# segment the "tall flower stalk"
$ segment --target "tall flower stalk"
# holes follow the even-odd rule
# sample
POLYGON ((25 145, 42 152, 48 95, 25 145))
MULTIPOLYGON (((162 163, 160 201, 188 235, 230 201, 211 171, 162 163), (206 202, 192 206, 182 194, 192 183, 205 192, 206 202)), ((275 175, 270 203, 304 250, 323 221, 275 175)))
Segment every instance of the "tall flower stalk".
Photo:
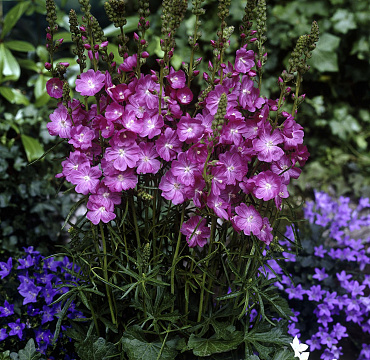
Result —
MULTIPOLYGON (((216 40, 210 41, 214 48, 214 58, 209 64, 210 75, 203 73, 205 85, 199 95, 191 85, 201 59, 194 59, 200 32, 201 1, 192 1, 196 25, 190 42, 192 49, 189 64, 179 71, 170 66, 175 47, 175 36, 186 11, 187 1, 163 1, 162 38, 160 42, 164 55, 147 74, 141 66, 147 57, 145 33, 149 26, 147 2, 140 1, 138 32, 133 36, 138 52, 132 55, 123 52, 127 39, 122 32, 124 22, 117 18, 115 11, 124 14, 124 6, 117 0, 112 0, 105 6, 108 16, 121 31, 120 39, 122 62, 107 54, 108 43, 87 1, 80 0, 84 15, 82 27, 77 24, 75 14, 71 12, 71 31, 74 35, 81 65, 87 52, 92 68, 86 70, 81 66, 73 98, 65 98, 66 92, 48 91, 51 96, 62 100, 53 113, 47 126, 51 135, 59 136, 71 144, 71 152, 62 163, 61 177, 71 184, 87 205, 86 217, 71 227, 76 234, 72 242, 79 251, 71 254, 81 265, 84 274, 90 274, 90 283, 97 296, 89 306, 94 317, 90 332, 103 333, 131 359, 136 359, 133 338, 150 345, 152 339, 160 344, 156 357, 181 355, 178 350, 198 356, 208 356, 214 353, 235 351, 251 357, 256 346, 249 334, 252 330, 261 333, 268 331, 264 326, 281 328, 279 343, 274 343, 268 352, 287 351, 290 338, 283 336, 284 321, 276 323, 276 316, 289 319, 291 310, 274 297, 270 281, 259 273, 259 266, 265 262, 262 251, 278 246, 275 239, 277 224, 288 207, 288 183, 298 177, 309 154, 303 143, 303 129, 291 114, 281 111, 279 100, 269 99, 260 95, 262 76, 259 64, 264 40, 265 2, 259 1, 257 5, 257 30, 253 30, 249 20, 244 21, 249 32, 257 31, 259 41, 258 54, 247 47, 256 40, 242 34, 241 40, 246 43, 236 51, 235 58, 226 62, 226 50, 234 29, 226 24, 230 1, 219 0, 218 13, 221 23, 216 40), (205 353, 198 349, 198 342, 210 341, 214 347, 205 353), (250 318, 252 308, 258 311, 257 318, 250 318)), ((269 342, 271 336, 265 335, 262 341, 269 342)), ((56 84, 64 78, 48 80, 56 84)))

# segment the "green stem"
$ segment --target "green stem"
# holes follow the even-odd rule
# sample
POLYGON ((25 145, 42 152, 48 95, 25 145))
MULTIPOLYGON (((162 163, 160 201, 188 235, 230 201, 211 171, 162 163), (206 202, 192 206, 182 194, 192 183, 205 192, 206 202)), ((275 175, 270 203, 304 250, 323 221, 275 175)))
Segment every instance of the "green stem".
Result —
POLYGON ((114 312, 114 308, 111 295, 111 289, 107 283, 109 282, 108 274, 107 255, 107 250, 104 231, 102 223, 101 222, 99 223, 100 227, 101 235, 102 239, 103 251, 104 258, 103 259, 103 267, 104 279, 106 282, 105 286, 111 315, 112 322, 115 326, 117 324, 114 312))
MULTIPOLYGON (((202 284, 201 289, 200 299, 199 303, 198 312, 197 322, 199 323, 201 319, 203 311, 204 297, 205 286, 206 276, 206 272, 203 272, 202 284)), ((216 218, 214 215, 212 218, 211 227, 210 238, 210 242, 208 250, 208 257, 211 254, 213 245, 215 232, 216 226, 216 218)), ((209 257, 206 262, 205 268, 208 268, 209 262, 209 257)))
POLYGON ((175 274, 176 262, 180 247, 182 234, 181 233, 180 229, 181 229, 184 219, 185 210, 185 206, 183 206, 183 209, 181 215, 181 219, 180 223, 178 237, 175 252, 173 258, 171 272, 171 294, 175 294, 175 274))
POLYGON ((291 114, 293 116, 295 116, 295 112, 297 108, 298 99, 300 86, 302 77, 300 72, 298 72, 297 80, 296 84, 296 88, 294 102, 291 114))
POLYGON ((133 199, 133 195, 132 195, 128 198, 130 198, 130 204, 132 209, 132 213, 134 222, 135 230, 135 234, 136 236, 138 249, 141 249, 141 243, 139 230, 137 221, 136 212, 136 211, 133 199))

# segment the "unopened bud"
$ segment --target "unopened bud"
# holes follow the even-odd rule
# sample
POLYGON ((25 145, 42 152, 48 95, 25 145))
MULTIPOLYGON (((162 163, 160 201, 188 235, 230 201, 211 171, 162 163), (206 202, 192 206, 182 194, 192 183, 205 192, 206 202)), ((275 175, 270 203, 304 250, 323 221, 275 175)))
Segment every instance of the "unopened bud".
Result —
POLYGON ((45 62, 45 69, 47 70, 51 70, 52 66, 51 63, 47 62, 45 62))
POLYGON ((99 49, 99 45, 97 44, 94 45, 94 50, 98 50, 99 49))
POLYGON ((136 32, 134 32, 134 37, 135 41, 139 41, 140 39, 140 38, 136 32))
POLYGON ((108 41, 105 41, 101 43, 100 47, 103 48, 107 47, 109 43, 108 41))
POLYGON ((148 58, 149 57, 149 53, 146 51, 145 51, 141 53, 141 57, 144 58, 148 58))
POLYGON ((87 50, 91 50, 91 48, 90 44, 84 44, 84 48, 87 50))
POLYGON ((198 70, 194 70, 193 73, 194 76, 196 76, 201 72, 198 70))
POLYGON ((257 39, 257 38, 252 38, 248 41, 252 43, 258 40, 257 39))

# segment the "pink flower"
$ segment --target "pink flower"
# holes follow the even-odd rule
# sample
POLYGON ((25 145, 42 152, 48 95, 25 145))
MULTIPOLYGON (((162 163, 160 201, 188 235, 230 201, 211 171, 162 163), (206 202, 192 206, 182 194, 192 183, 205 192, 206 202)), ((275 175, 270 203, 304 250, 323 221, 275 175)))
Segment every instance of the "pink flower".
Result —
POLYGON ((200 120, 198 120, 191 118, 187 116, 182 116, 177 126, 177 134, 180 141, 185 142, 188 144, 197 142, 202 136, 204 128, 204 126, 202 125, 200 120))
POLYGON ((258 160, 268 162, 276 161, 280 159, 284 154, 284 150, 277 146, 277 145, 283 142, 283 138, 279 131, 280 130, 275 129, 272 134, 269 132, 262 132, 259 136, 259 138, 253 140, 253 146, 257 153, 258 160))
POLYGON ((152 80, 150 74, 140 78, 137 83, 136 89, 136 93, 140 106, 144 106, 150 109, 158 109, 159 103, 158 98, 158 94, 160 90, 160 85, 152 80))
POLYGON ((46 89, 49 96, 57 99, 62 97, 63 95, 63 82, 58 78, 52 78, 48 80, 46 84, 46 89))
POLYGON ((175 131, 168 127, 163 134, 159 138, 156 142, 156 149, 160 157, 166 161, 172 160, 177 157, 177 153, 181 151, 182 143, 179 139, 175 131))
POLYGON ((138 145, 135 143, 128 142, 127 144, 123 145, 116 145, 112 147, 108 147, 105 152, 104 158, 108 161, 112 161, 115 168, 120 171, 124 171, 128 168, 134 168, 139 160, 139 153, 140 149, 138 145))
POLYGON ((112 203, 106 199, 100 199, 90 197, 86 207, 90 210, 86 216, 95 226, 101 221, 107 223, 116 218, 116 216, 113 211, 114 211, 114 207, 112 203))
POLYGON ((189 245, 189 247, 193 247, 198 246, 203 247, 207 242, 207 240, 210 236, 210 228, 206 224, 206 220, 201 218, 200 216, 193 216, 186 222, 182 226, 180 232, 184 234, 189 245))
POLYGON ((115 192, 119 192, 135 188, 138 182, 138 178, 133 169, 128 169, 124 171, 116 171, 112 172, 105 176, 103 183, 108 187, 110 191, 115 192))
POLYGON ((239 72, 240 73, 248 73, 255 64, 254 61, 254 54, 253 50, 248 50, 248 51, 244 48, 242 48, 236 51, 235 67, 235 70, 239 72))
POLYGON ((280 177, 271 171, 267 170, 258 174, 254 179, 255 184, 255 188, 253 189, 253 193, 257 199, 262 199, 265 201, 271 200, 277 196, 280 190, 282 182, 280 177))
POLYGON ((224 153, 220 154, 219 159, 221 164, 221 168, 224 172, 224 176, 226 177, 226 185, 236 185, 238 179, 239 183, 247 172, 247 165, 243 165, 241 157, 238 153, 231 153, 229 150, 224 153))
POLYGON ((216 215, 222 219, 228 220, 229 216, 226 210, 227 209, 229 208, 229 204, 226 202, 220 197, 212 193, 208 196, 207 201, 207 206, 213 210, 216 215))
POLYGON ((253 235, 258 235, 261 231, 263 223, 262 217, 254 207, 253 205, 248 206, 244 203, 242 203, 234 209, 237 214, 234 218, 234 221, 237 227, 241 230, 243 230, 244 234, 249 236, 252 232, 253 235))
POLYGON ((70 138, 70 134, 72 126, 72 123, 67 110, 64 106, 59 106, 51 115, 50 113, 49 117, 51 121, 47 124, 47 128, 49 132, 49 134, 54 136, 58 136, 62 138, 70 138))
POLYGON ((97 93, 102 89, 104 85, 105 77, 99 70, 95 72, 95 71, 91 69, 86 72, 81 74, 79 79, 76 80, 76 91, 80 93, 83 96, 93 96, 97 93))
POLYGON ((187 186, 193 186, 195 182, 195 177, 201 174, 196 163, 192 162, 187 156, 186 153, 180 153, 178 156, 178 160, 173 160, 171 170, 173 175, 177 177, 178 181, 183 184, 187 186))
POLYGON ((77 185, 75 191, 84 195, 87 195, 89 192, 94 193, 100 181, 99 180, 102 174, 101 169, 100 171, 99 166, 91 167, 84 166, 80 169, 70 174, 70 180, 72 184, 77 185))
POLYGON ((124 113, 124 107, 118 104, 118 103, 112 102, 114 103, 109 104, 106 109, 105 116, 106 119, 111 122, 115 122, 121 118, 124 113))
POLYGON ((142 127, 140 134, 141 137, 145 137, 147 136, 150 140, 151 139, 161 133, 161 129, 164 125, 163 116, 158 114, 151 116, 146 113, 143 118, 142 127))
POLYGON ((129 72, 134 70, 134 69, 137 65, 137 54, 134 54, 134 55, 127 57, 124 61, 119 67, 119 70, 122 72, 129 72))
POLYGON ((265 245, 270 245, 273 239, 272 228, 267 217, 264 217, 263 220, 263 224, 260 232, 257 236, 259 240, 260 240, 267 244, 265 245))
POLYGON ((139 154, 139 159, 137 165, 137 170, 136 170, 138 174, 142 173, 143 174, 149 173, 156 174, 160 168, 161 166, 161 162, 155 158, 159 157, 158 156, 158 155, 157 151, 156 151, 153 143, 148 143, 143 142, 139 143, 139 145, 140 149, 139 154))
POLYGON ((165 199, 170 200, 176 205, 180 204, 184 202, 186 198, 186 194, 184 186, 172 173, 170 169, 161 179, 161 181, 158 187, 162 191, 162 195, 165 199))
POLYGON ((88 199, 94 202, 101 202, 103 199, 108 201, 112 203, 112 205, 117 205, 121 203, 121 194, 118 192, 112 192, 108 187, 101 183, 100 183, 97 189, 96 190, 96 194, 90 195, 88 199))
POLYGON ((71 133, 70 132, 71 139, 67 142, 72 145, 73 145, 75 149, 87 150, 88 148, 92 147, 92 141, 95 137, 95 131, 91 129, 88 127, 82 125, 78 125, 78 126, 72 128, 71 133))
POLYGON ((193 99, 193 94, 191 90, 187 87, 183 87, 183 88, 177 90, 176 93, 176 97, 181 104, 186 105, 190 104, 193 99))
POLYGON ((180 70, 176 71, 171 66, 169 75, 167 75, 167 78, 168 82, 173 89, 180 89, 185 87, 186 79, 186 77, 184 71, 180 70))

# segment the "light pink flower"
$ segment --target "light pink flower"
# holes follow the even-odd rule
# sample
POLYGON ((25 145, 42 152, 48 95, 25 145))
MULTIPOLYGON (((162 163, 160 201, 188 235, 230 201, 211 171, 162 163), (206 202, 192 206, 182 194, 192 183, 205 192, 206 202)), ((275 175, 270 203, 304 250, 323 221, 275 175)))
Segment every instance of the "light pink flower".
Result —
POLYGON ((98 225, 100 221, 107 223, 116 218, 116 216, 113 212, 114 208, 113 204, 106 199, 100 199, 90 197, 87 206, 89 210, 86 216, 94 225, 98 225))
POLYGON ((91 69, 86 72, 80 75, 80 79, 76 79, 76 91, 80 93, 83 96, 93 96, 97 93, 103 88, 105 79, 105 75, 100 72, 99 70, 95 72, 95 71, 91 69))

